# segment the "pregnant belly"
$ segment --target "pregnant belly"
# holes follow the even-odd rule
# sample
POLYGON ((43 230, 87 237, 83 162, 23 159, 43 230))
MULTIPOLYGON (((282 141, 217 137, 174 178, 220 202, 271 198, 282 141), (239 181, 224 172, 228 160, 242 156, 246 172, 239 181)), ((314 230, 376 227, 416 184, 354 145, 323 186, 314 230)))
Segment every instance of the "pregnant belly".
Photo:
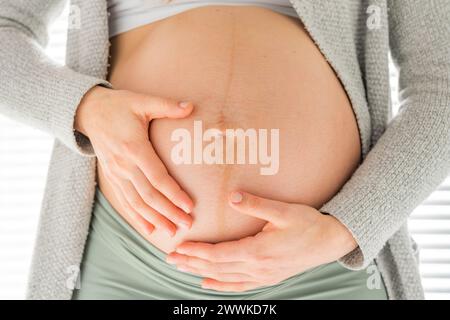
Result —
MULTIPOLYGON (((230 191, 238 189, 281 201, 307 204, 318 208, 335 194, 350 176, 360 162, 360 141, 356 122, 347 96, 335 74, 306 32, 299 20, 257 7, 208 6, 191 10, 120 35, 112 40, 112 64, 108 80, 117 88, 193 102, 196 110, 188 118, 177 120, 162 119, 153 121, 149 129, 149 138, 171 174, 196 202, 193 212, 194 223, 190 230, 181 230, 172 238, 162 231, 156 231, 146 239, 165 252, 173 250, 176 245, 185 240, 216 242, 241 238, 259 232, 266 222, 236 212, 227 205, 227 196, 230 191)), ((115 197, 112 188, 98 167, 99 188, 119 213, 124 210, 115 197)))

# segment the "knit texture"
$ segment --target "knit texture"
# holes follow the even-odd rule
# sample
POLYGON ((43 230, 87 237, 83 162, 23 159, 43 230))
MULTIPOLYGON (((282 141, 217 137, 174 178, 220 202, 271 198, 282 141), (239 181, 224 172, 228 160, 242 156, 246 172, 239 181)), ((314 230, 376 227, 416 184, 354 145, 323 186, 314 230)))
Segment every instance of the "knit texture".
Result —
MULTIPOLYGON (((340 79, 351 101, 361 137, 363 162, 337 195, 322 207, 321 211, 330 213, 349 228, 359 247, 338 261, 349 269, 362 269, 375 258, 391 299, 422 299, 423 295, 418 268, 418 250, 407 229, 407 217, 445 178, 450 170, 450 18, 450 0, 291 0, 305 27, 340 79), (395 118, 391 119, 388 60, 389 51, 400 71, 401 109, 395 118), (375 13, 376 27, 366 24, 375 13)), ((69 27, 66 66, 60 66, 51 61, 43 52, 47 39, 47 25, 60 13, 65 0, 0 0, 0 111, 14 119, 51 133, 55 138, 28 287, 28 299, 71 299, 73 281, 82 258, 94 200, 96 159, 88 139, 73 130, 74 115, 80 100, 89 89, 98 84, 110 86, 106 80, 109 48, 106 0, 72 0, 72 6, 81 16, 81 28, 69 27)))

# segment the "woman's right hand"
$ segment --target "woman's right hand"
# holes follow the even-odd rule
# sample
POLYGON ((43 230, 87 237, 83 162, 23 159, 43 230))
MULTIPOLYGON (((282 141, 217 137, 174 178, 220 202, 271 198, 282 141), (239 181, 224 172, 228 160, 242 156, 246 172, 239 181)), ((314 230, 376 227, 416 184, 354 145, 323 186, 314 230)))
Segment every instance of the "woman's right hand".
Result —
POLYGON ((193 207, 193 202, 169 174, 166 168, 156 153, 149 139, 148 132, 149 124, 153 119, 162 118, 183 118, 189 115, 193 109, 192 103, 175 101, 124 90, 115 90, 97 86, 87 92, 77 109, 75 120, 75 129, 89 138, 99 162, 106 176, 112 184, 116 196, 121 204, 142 227, 150 234, 154 228, 160 228, 168 232, 170 236, 175 236, 177 225, 189 229, 192 224, 192 218, 189 214, 193 207))

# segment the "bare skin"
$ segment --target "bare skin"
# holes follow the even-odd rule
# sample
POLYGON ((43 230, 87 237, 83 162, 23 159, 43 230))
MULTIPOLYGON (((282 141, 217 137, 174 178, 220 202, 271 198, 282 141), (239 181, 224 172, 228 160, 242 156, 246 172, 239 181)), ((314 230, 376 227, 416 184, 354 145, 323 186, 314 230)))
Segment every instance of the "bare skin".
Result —
POLYGON ((153 119, 162 117, 177 118, 186 116, 192 112, 193 108, 192 103, 182 102, 136 93, 124 90, 112 90, 101 87, 96 87, 88 92, 82 100, 77 110, 75 121, 75 129, 89 137, 96 154, 101 174, 109 179, 110 189, 121 203, 123 216, 142 234, 146 236, 150 235, 156 227, 165 232, 170 237, 174 235, 177 229, 176 224, 186 229, 190 228, 192 224, 192 218, 188 213, 192 212, 193 202, 169 174, 149 141, 147 132, 150 123, 153 119))
MULTIPOLYGON (((140 148, 128 150, 141 160, 153 174, 140 184, 142 189, 153 187, 179 210, 192 198, 192 227, 188 229, 177 228, 183 213, 167 214, 165 207, 137 197, 131 206, 125 195, 127 188, 119 188, 111 172, 123 172, 115 175, 125 179, 129 166, 116 162, 116 171, 109 169, 110 164, 99 156, 98 175, 99 187, 116 210, 151 243, 167 253, 171 262, 185 268, 193 268, 208 279, 205 286, 219 290, 243 290, 277 281, 310 267, 338 259, 356 247, 356 243, 348 230, 333 217, 319 213, 317 209, 334 195, 353 173, 360 161, 360 144, 358 130, 349 100, 337 77, 298 20, 258 7, 209 6, 191 10, 122 34, 112 39, 112 59, 109 80, 122 94, 121 105, 104 98, 97 100, 109 118, 101 133, 91 125, 83 131, 92 139, 97 154, 112 150, 113 138, 108 146, 100 142, 107 134, 116 135, 125 128, 138 132, 140 146, 144 146, 143 132, 146 121, 151 121, 146 142, 153 147, 157 157, 147 158, 140 148), (242 165, 175 165, 169 156, 175 143, 170 140, 171 132, 180 127, 192 132, 193 120, 201 120, 206 128, 253 128, 280 129, 280 169, 276 175, 262 176, 257 165, 246 164, 242 165), (271 270, 285 270, 272 277, 258 280, 241 277, 251 270, 251 262, 238 270, 224 269, 225 273, 241 274, 236 277, 206 271, 189 263, 200 257, 204 266, 208 260, 201 250, 207 245, 216 244, 217 255, 227 256, 228 241, 246 240, 238 243, 237 252, 248 252, 256 246, 268 248, 263 253, 265 257, 277 257, 280 262, 271 265, 271 270), (277 206, 290 213, 283 228, 277 228, 276 237, 266 237, 267 232, 276 230, 267 226, 273 204, 257 206, 258 212, 241 209, 229 201, 230 193, 237 190, 267 199, 276 199, 277 206), (186 113, 172 113, 176 104, 153 103, 151 108, 127 99, 134 94, 194 103, 186 113), (182 200, 173 201, 156 178, 160 169, 164 168, 183 190, 182 200), (146 116, 140 118, 139 124, 124 121, 125 109, 131 114, 148 109, 146 116), (296 254, 301 257, 301 263, 293 263, 289 271, 279 265, 296 254), (158 224, 151 234, 144 231, 152 228, 157 214, 169 220, 158 224), (118 117, 107 107, 111 103, 124 112, 118 117), (149 111, 159 105, 156 117, 149 111), (301 238, 293 231, 301 226, 301 238), (319 253, 315 255, 307 248, 316 248, 319 253), (177 119, 165 119, 169 114, 177 119), (330 237, 324 241, 323 233, 330 237)), ((86 107, 79 119, 100 118, 91 108, 86 107)), ((207 264, 214 270, 224 267, 207 264)), ((243 258, 230 255, 230 260, 243 258)), ((172 190, 180 190, 172 183, 172 190)), ((122 154, 122 161, 129 159, 122 154)))
POLYGON ((324 215, 312 207, 300 204, 294 204, 266 199, 243 192, 231 192, 228 202, 230 206, 242 214, 266 220, 263 230, 255 235, 232 241, 227 241, 214 244, 201 242, 187 241, 178 246, 175 252, 170 253, 167 257, 167 262, 176 265, 179 270, 203 276, 202 287, 213 290, 238 292, 276 284, 290 277, 314 267, 335 261, 357 247, 357 244, 346 228, 330 215, 324 215))

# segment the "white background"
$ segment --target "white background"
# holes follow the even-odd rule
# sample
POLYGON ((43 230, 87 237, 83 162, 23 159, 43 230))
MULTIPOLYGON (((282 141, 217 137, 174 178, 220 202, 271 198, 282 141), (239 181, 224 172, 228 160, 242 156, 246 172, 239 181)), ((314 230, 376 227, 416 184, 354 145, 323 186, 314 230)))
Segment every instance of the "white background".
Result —
MULTIPOLYGON (((0 115, 0 299, 24 299, 27 278, 36 231, 41 200, 43 193, 48 164, 53 141, 51 137, 37 130, 19 124, 0 115)), ((410 221, 410 227, 414 237, 421 248, 421 270, 427 298, 432 299, 450 299, 450 178, 445 184, 437 191, 421 206, 415 210, 410 221)), ((64 63, 68 8, 50 29, 50 42, 46 52, 59 63, 64 63)), ((393 70, 392 75, 393 95, 394 105, 397 105, 396 82, 396 75, 393 70)))

